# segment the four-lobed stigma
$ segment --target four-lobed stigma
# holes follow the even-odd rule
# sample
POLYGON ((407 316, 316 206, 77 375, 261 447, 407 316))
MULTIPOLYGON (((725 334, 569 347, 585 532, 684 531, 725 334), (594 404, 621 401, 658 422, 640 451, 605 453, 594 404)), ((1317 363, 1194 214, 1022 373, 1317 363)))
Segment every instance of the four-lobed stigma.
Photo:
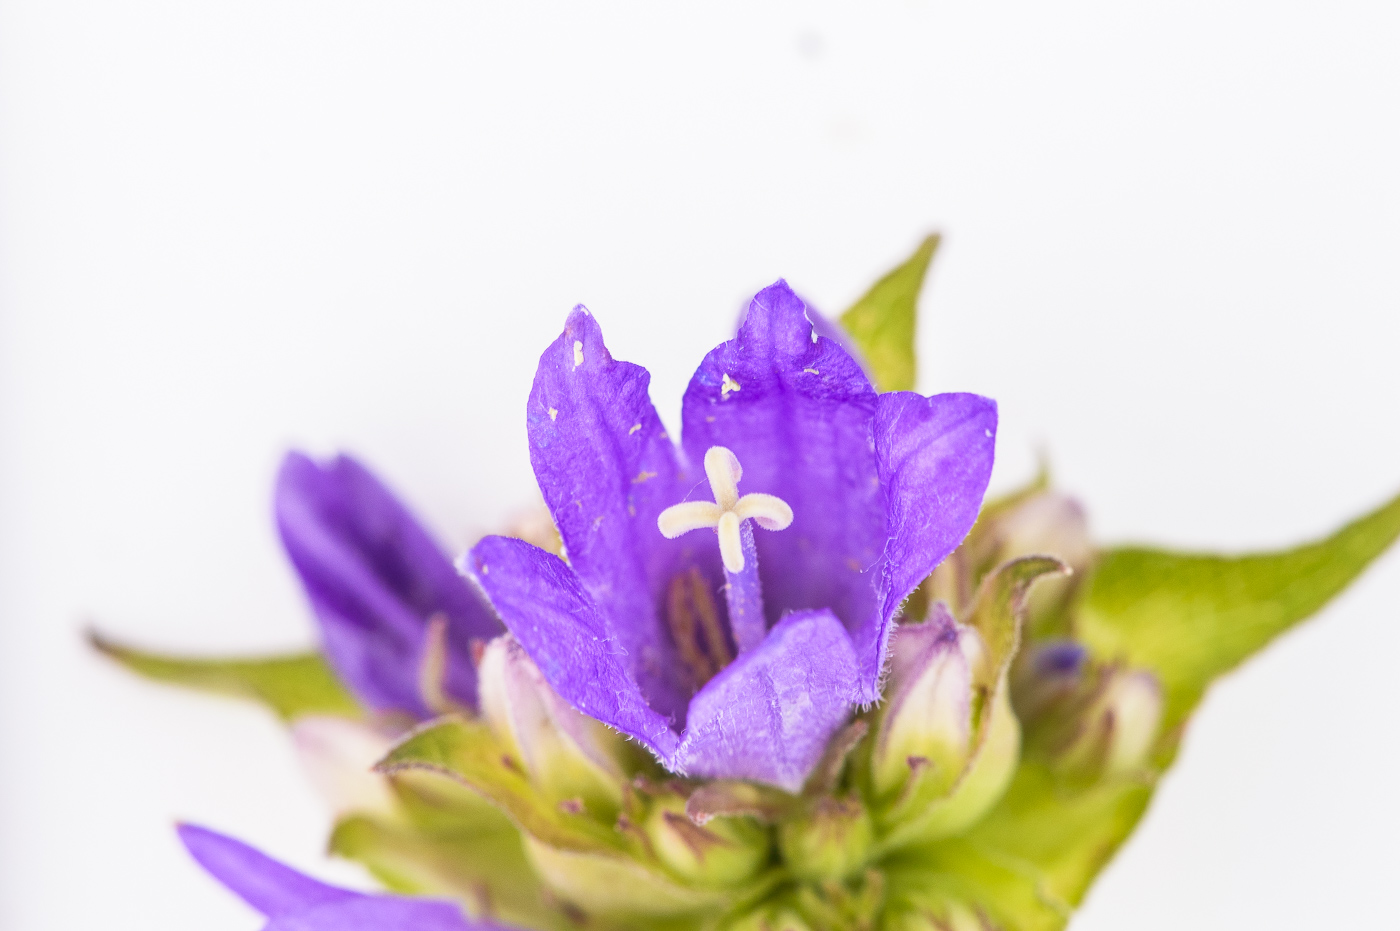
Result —
POLYGON ((717 530, 721 555, 725 568, 731 573, 739 573, 746 567, 740 530, 741 521, 753 518, 764 530, 785 530, 793 521, 793 511, 785 501, 771 494, 751 493, 739 497, 737 485, 742 476, 742 468, 735 454, 726 447, 713 446, 705 454, 704 467, 715 501, 681 502, 662 511, 657 520, 659 530, 669 540, 696 529, 712 528, 717 530))

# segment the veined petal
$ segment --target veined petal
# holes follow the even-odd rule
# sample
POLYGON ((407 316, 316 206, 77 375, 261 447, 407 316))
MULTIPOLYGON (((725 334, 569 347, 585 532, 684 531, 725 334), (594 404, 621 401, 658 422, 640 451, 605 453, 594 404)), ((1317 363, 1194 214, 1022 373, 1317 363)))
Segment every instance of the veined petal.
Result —
POLYGON ((321 883, 232 838, 194 825, 180 825, 176 830, 193 857, 216 878, 270 920, 263 931, 490 931, 504 928, 491 922, 467 920, 456 905, 447 901, 387 895, 370 895, 321 883))
POLYGON ((440 614, 447 619, 448 660, 444 688, 454 699, 473 706, 476 691, 471 639, 489 639, 501 630, 493 615, 461 579, 434 540, 406 508, 364 466, 345 454, 322 464, 294 451, 285 458, 278 476, 275 497, 276 522, 286 550, 302 580, 321 627, 326 652, 334 668, 361 700, 376 711, 398 710, 420 717, 430 716, 419 693, 419 673, 429 617, 440 614))
POLYGON ((879 610, 852 635, 862 665, 863 700, 872 701, 878 697, 877 684, 894 617, 901 603, 960 542, 974 523, 990 477, 994 455, 997 412, 995 401, 973 394, 942 394, 927 398, 913 393, 897 392, 880 395, 874 429, 880 481, 888 496, 887 541, 879 577, 879 610))
POLYGON ((542 355, 529 401, 527 420, 532 465, 541 490, 562 537, 569 561, 585 588, 615 628, 612 633, 625 649, 622 661, 653 705, 667 715, 682 716, 688 693, 660 614, 671 578, 695 564, 717 588, 723 582, 714 545, 686 536, 667 542, 658 531, 657 520, 663 510, 682 501, 705 477, 699 468, 686 469, 646 394, 650 377, 643 367, 611 359, 596 320, 581 306, 572 312, 563 333, 542 355))
POLYGON ((626 645, 617 637, 573 570, 556 556, 515 538, 485 537, 465 556, 463 567, 481 586, 511 633, 517 638, 554 690, 577 709, 644 743, 662 760, 670 760, 679 741, 666 718, 651 708, 630 673, 626 645))
POLYGON ((697 462, 712 445, 729 447, 745 468, 740 492, 774 494, 792 507, 792 525, 782 533, 756 535, 761 578, 770 625, 789 610, 830 608, 849 629, 856 629, 876 611, 873 568, 878 565, 885 534, 885 499, 878 480, 871 430, 877 394, 857 362, 832 340, 820 336, 807 316, 806 306, 782 280, 756 295, 737 337, 707 354, 687 389, 683 409, 683 442, 688 455, 697 462))
POLYGON ((796 792, 820 758, 831 735, 846 721, 858 687, 858 669, 855 654, 842 623, 828 610, 792 613, 772 628, 761 645, 738 658, 703 687, 690 702, 686 734, 675 756, 677 770, 695 776, 762 781, 796 792))

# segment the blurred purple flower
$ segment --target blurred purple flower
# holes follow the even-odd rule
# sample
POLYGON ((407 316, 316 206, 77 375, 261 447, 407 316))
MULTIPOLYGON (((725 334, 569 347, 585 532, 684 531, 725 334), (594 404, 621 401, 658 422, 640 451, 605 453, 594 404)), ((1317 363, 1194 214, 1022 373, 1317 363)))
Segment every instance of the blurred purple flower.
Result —
POLYGON ((295 870, 230 837, 195 825, 178 825, 177 832, 192 857, 212 875, 268 919, 263 931, 506 931, 505 926, 465 918, 456 904, 448 901, 362 893, 324 884, 295 870))
POLYGON ((801 300, 781 281, 757 294, 736 337, 706 355, 684 396, 681 448, 672 443, 648 398, 649 373, 639 366, 611 359, 593 316, 580 306, 542 358, 526 412, 532 465, 565 547, 567 561, 520 540, 488 536, 462 562, 553 687, 577 708, 646 744, 671 770, 699 776, 753 779, 796 790, 855 703, 875 701, 894 619, 903 600, 963 538, 976 518, 992 465, 997 414, 994 401, 971 394, 876 393, 861 366, 837 343, 816 331, 801 300), (721 546, 682 532, 716 526, 721 546), (739 480, 757 494, 748 505, 736 495, 739 480), (704 460, 715 502, 694 494, 705 487, 704 460), (781 532, 753 535, 749 518, 781 532))
POLYGON ((277 479, 274 516, 286 550, 302 580, 320 626, 325 651, 334 669, 365 705, 377 712, 401 712, 420 719, 432 716, 421 693, 420 680, 430 621, 435 617, 444 619, 447 660, 442 686, 448 696, 467 707, 475 706, 477 690, 471 640, 488 640, 502 631, 492 611, 456 571, 435 541, 407 509, 364 466, 343 454, 322 465, 295 451, 285 458, 277 479))

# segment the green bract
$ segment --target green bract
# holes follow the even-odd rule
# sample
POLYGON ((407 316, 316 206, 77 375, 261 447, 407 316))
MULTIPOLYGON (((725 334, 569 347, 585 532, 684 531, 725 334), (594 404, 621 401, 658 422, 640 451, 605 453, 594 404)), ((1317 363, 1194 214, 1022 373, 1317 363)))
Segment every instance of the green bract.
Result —
MULTIPOLYGON (((1400 496, 1322 540, 1283 552, 1233 557, 1094 547, 1077 504, 1053 491, 1044 475, 1017 493, 986 504, 970 535, 905 604, 880 704, 861 711, 835 736, 802 790, 793 794, 758 783, 677 778, 621 736, 564 702, 509 634, 480 645, 477 712, 444 699, 440 663, 424 661, 424 703, 442 715, 404 734, 403 724, 362 711, 317 654, 258 661, 200 661, 158 657, 93 638, 100 650, 149 678, 260 699, 286 720, 331 715, 392 747, 373 768, 383 804, 343 812, 330 842, 333 853, 361 862, 394 891, 455 897, 472 913, 529 928, 835 931, 839 929, 1052 931, 1063 927, 1091 883, 1141 817, 1162 774, 1172 763, 1188 719, 1211 682, 1335 596, 1400 534, 1400 496)), ((882 391, 913 386, 915 303, 938 239, 933 236, 840 318, 882 391)))

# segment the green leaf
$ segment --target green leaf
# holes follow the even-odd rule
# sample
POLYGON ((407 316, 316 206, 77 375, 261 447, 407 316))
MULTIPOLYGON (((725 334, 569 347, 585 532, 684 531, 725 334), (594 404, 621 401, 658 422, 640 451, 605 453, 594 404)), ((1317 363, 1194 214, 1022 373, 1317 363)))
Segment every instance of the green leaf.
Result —
POLYGON ((1326 538, 1291 550, 1234 557, 1128 548, 1106 551, 1089 581, 1076 618, 1076 633, 1099 657, 1148 668, 1159 676, 1165 691, 1164 729, 1171 741, 1212 680, 1231 669, 1283 631, 1314 613, 1348 584, 1400 535, 1400 500, 1399 496, 1326 538))
POLYGON ((877 388, 882 392, 913 390, 916 375, 915 338, 917 300, 930 262, 940 242, 937 234, 927 237, 907 260, 875 283, 867 293, 842 315, 840 323, 853 339, 861 352, 877 388))
POLYGON ((314 653, 250 659, 200 659, 161 655, 137 650, 114 642, 95 632, 89 632, 88 639, 94 648, 146 678, 195 689, 259 701, 268 706, 283 720, 314 714, 359 718, 363 713, 355 700, 337 679, 321 655, 314 653))
POLYGON ((883 866, 888 884, 884 927, 891 929, 992 929, 1000 931, 1058 931, 1064 927, 1068 914, 1063 904, 1042 895, 1042 875, 1030 864, 1002 856, 961 839, 951 839, 928 849, 910 849, 883 866))

